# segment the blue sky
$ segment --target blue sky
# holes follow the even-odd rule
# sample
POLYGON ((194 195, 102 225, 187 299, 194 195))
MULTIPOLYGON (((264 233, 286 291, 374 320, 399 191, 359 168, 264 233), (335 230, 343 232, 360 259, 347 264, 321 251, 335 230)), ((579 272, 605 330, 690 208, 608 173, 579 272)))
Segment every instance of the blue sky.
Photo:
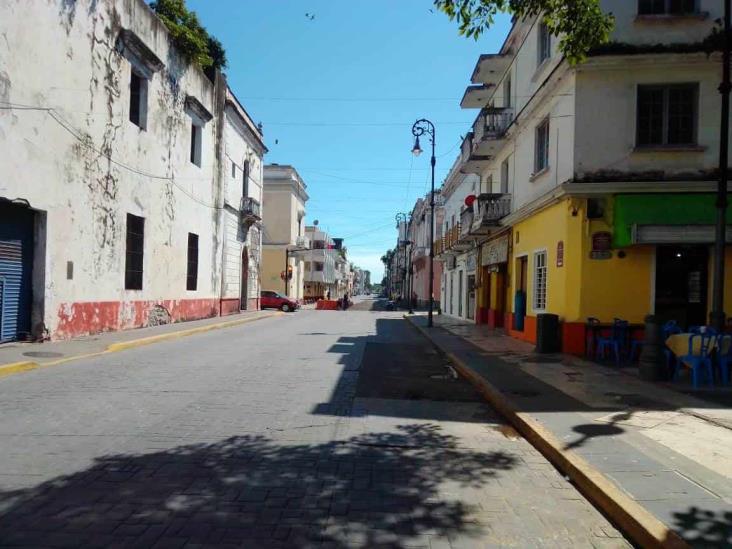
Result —
POLYGON ((372 271, 372 281, 380 282, 383 270, 379 257, 396 242, 395 213, 410 210, 415 200, 429 189, 429 156, 412 157, 411 127, 416 118, 429 117, 437 126, 437 188, 457 155, 460 140, 477 114, 458 105, 479 54, 497 52, 510 27, 509 16, 501 16, 494 27, 477 42, 458 36, 456 24, 432 9, 431 0, 188 0, 189 7, 197 12, 208 31, 220 39, 228 52, 228 83, 256 122, 262 122, 269 152, 264 161, 294 165, 308 186, 307 224, 317 220, 333 237, 343 237, 352 262, 372 271))

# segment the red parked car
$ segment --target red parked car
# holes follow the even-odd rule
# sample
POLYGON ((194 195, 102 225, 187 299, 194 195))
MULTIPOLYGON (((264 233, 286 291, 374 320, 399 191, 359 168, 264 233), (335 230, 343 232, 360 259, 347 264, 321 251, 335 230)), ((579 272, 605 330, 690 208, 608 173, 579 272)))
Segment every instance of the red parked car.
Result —
POLYGON ((300 307, 297 301, 281 295, 273 291, 261 291, 261 297, 260 306, 262 309, 269 308, 274 308, 282 310, 284 312, 288 312, 293 311, 300 307))

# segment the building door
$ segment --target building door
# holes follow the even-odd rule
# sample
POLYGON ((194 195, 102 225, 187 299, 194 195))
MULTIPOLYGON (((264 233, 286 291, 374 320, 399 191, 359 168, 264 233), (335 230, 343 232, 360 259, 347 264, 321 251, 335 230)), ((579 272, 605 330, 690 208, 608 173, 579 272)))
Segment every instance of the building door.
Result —
POLYGON ((706 246, 670 246, 657 246, 656 253, 655 301, 655 312, 663 321, 676 320, 679 325, 684 327, 707 324, 707 299, 709 252, 706 246))
POLYGON ((240 310, 247 310, 248 306, 248 290, 249 268, 249 264, 248 247, 243 245, 242 249, 241 270, 240 293, 240 310))
POLYGON ((504 327, 506 294, 507 266, 506 264, 501 264, 496 273, 496 299, 492 306, 495 312, 495 327, 504 327))
POLYGON ((454 301, 454 281, 455 273, 453 272, 454 273, 450 273, 450 281, 449 304, 449 310, 451 315, 454 314, 454 309, 453 305, 454 301))
POLYGON ((31 326, 33 250, 33 228, 34 214, 30 209, 16 205, 0 204, 0 342, 26 339, 30 336, 31 326))
POLYGON ((468 275, 467 280, 467 307, 466 314, 467 318, 473 320, 475 315, 474 315, 476 300, 475 279, 475 275, 468 275))
POLYGON ((463 317, 463 271, 461 270, 458 275, 458 292, 457 296, 458 300, 458 316, 463 317))
POLYGON ((527 286, 528 256, 524 256, 516 259, 515 271, 516 281, 516 289, 514 297, 514 306, 513 329, 519 331, 524 331, 524 322, 526 314, 527 286))

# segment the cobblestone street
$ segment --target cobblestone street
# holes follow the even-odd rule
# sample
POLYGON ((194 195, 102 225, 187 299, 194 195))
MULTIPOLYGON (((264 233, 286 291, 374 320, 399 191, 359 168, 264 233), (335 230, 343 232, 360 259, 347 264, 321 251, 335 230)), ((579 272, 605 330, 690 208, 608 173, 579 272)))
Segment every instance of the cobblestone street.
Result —
POLYGON ((466 382, 456 379, 444 360, 396 313, 371 310, 371 303, 362 303, 347 312, 306 310, 245 325, 0 379, 0 443, 4 449, 0 481, 0 545, 4 547, 317 547, 629 547, 628 543, 544 458, 495 415, 466 382))

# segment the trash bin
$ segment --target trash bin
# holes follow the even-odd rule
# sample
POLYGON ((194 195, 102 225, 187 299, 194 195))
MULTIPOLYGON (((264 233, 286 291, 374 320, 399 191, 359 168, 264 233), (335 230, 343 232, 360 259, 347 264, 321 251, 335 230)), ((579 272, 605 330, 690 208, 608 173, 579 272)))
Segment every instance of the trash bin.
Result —
POLYGON ((552 353, 559 352, 561 349, 559 330, 559 316, 554 314, 545 313, 537 315, 536 342, 537 340, 536 353, 552 353))
POLYGON ((517 331, 524 331, 524 323, 526 312, 526 295, 521 289, 515 292, 514 303, 513 329, 517 331))

